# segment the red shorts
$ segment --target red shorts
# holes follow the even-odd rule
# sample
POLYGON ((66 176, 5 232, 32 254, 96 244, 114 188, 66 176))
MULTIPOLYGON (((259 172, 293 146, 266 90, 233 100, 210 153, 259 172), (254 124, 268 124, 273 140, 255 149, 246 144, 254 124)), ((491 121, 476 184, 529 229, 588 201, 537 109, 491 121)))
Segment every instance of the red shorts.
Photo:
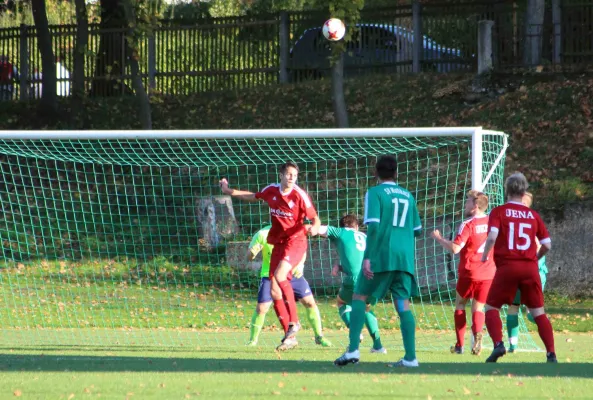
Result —
POLYGON ((474 299, 478 302, 482 303, 486 303, 488 295, 492 282, 492 280, 474 280, 468 277, 459 277, 456 288, 457 293, 464 299, 474 299))
MULTIPOLYGON (((300 238, 295 240, 288 240, 274 245, 271 255, 269 277, 273 277, 277 268, 281 261, 287 261, 293 268, 300 264, 303 261, 306 254, 308 242, 306 238, 300 238)), ((287 278, 290 280, 292 277, 292 268, 288 272, 287 278)))
POLYGON ((544 306, 544 298, 541 284, 541 280, 537 266, 523 265, 498 265, 486 303, 492 307, 499 308, 506 304, 507 305, 513 304, 517 290, 521 290, 521 303, 530 308, 538 308, 544 306))

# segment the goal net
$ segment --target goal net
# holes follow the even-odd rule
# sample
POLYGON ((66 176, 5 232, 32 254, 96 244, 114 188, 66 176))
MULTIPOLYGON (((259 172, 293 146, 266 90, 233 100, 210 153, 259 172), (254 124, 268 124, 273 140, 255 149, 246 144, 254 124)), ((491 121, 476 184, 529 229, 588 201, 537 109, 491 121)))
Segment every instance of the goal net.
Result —
MULTIPOLYGON (((453 320, 457 259, 448 255, 428 235, 437 228, 450 238, 461 222, 464 196, 471 187, 485 190, 493 206, 503 203, 503 174, 507 135, 475 128, 432 128, 428 129, 365 129, 331 130, 110 132, 0 132, 1 198, 0 236, 4 255, 0 270, 0 327, 5 345, 173 346, 240 345, 245 343, 257 299, 260 259, 249 262, 245 256, 250 237, 269 222, 269 211, 264 203, 247 203, 222 195, 217 182, 227 176, 232 187, 255 191, 278 180, 277 166, 289 159, 300 164, 299 184, 309 192, 324 224, 337 226, 339 217, 346 213, 363 214, 363 195, 376 181, 372 174, 377 155, 395 153, 399 162, 398 182, 416 196, 424 230, 417 242, 417 275, 422 295, 414 300, 413 309, 418 323, 418 349, 447 349, 453 342, 453 320)), ((311 238, 305 272, 317 301, 327 337, 339 344, 347 341, 347 332, 334 304, 341 278, 329 274, 338 257, 326 239, 311 238)), ((375 310, 386 347, 400 347, 399 322, 388 297, 375 310)), ((277 344, 282 332, 272 309, 267 317, 259 345, 277 344)), ((303 328, 300 342, 313 343, 313 335, 300 305, 303 328)), ((522 348, 536 348, 529 335, 522 335, 522 348)))

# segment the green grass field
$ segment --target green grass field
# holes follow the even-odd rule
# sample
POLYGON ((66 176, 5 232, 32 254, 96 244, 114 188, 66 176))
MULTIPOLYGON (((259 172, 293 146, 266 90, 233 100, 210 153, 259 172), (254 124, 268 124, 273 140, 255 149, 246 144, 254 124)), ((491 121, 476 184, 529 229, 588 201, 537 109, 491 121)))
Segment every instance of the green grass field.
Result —
POLYGON ((420 367, 412 370, 387 368, 386 363, 398 359, 401 354, 399 350, 391 350, 389 355, 363 354, 363 362, 339 370, 331 362, 343 351, 339 347, 323 349, 307 343, 288 353, 275 353, 273 347, 245 348, 235 346, 203 347, 184 349, 82 347, 17 349, 2 346, 0 353, 0 398, 47 399, 112 399, 267 398, 282 397, 297 398, 323 397, 434 399, 446 398, 489 399, 589 399, 593 390, 593 334, 574 334, 557 334, 556 341, 560 364, 550 365, 543 363, 545 356, 540 352, 526 352, 507 355, 497 365, 483 363, 486 356, 453 355, 446 351, 418 352, 420 367))

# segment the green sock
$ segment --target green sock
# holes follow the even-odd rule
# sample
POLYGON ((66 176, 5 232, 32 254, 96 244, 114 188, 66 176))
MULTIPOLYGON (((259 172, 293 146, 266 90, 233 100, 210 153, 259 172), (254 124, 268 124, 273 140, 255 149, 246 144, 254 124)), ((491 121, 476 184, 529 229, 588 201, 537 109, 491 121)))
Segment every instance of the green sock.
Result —
POLYGON ((263 314, 259 314, 258 315, 257 310, 252 317, 250 331, 250 341, 257 341, 260 333, 263 327, 266 315, 265 313, 263 314))
POLYGON ((349 352, 354 352, 352 351, 358 350, 360 342, 360 335, 365 323, 365 317, 366 305, 364 301, 358 300, 353 300, 352 304, 351 319, 349 331, 349 352))
POLYGON ((373 340, 373 349, 377 350, 383 348, 381 341, 379 331, 377 318, 372 311, 370 311, 365 313, 365 325, 369 333, 373 340))
POLYGON ((400 319, 400 324, 405 352, 404 360, 408 361, 412 361, 416 359, 415 346, 415 329, 416 329, 414 317, 411 311, 409 309, 408 311, 398 312, 400 319))
POLYGON ((506 320, 509 342, 511 346, 516 346, 518 343, 519 328, 519 324, 518 315, 514 314, 507 314, 507 318, 506 320))
POLYGON ((535 323, 535 319, 534 318, 530 312, 527 313, 527 318, 530 322, 535 323))
POLYGON ((343 305, 339 307, 338 311, 341 318, 345 324, 348 329, 350 326, 350 314, 352 310, 352 307, 348 305, 343 305))
POLYGON ((321 336, 323 335, 322 331, 322 327, 320 315, 319 310, 317 306, 309 308, 306 308, 306 313, 308 320, 310 323, 314 332, 315 336, 321 336))

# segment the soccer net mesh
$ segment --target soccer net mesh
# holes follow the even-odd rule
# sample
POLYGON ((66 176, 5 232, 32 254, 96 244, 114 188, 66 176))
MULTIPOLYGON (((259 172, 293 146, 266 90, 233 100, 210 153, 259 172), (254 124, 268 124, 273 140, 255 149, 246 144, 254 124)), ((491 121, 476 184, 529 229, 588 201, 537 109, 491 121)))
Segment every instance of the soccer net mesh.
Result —
MULTIPOLYGON (((280 132, 274 137, 256 137, 205 139, 196 131, 195 138, 177 139, 152 138, 142 139, 71 140, 0 139, 0 162, 2 167, 0 233, 4 257, 0 270, 0 326, 4 345, 180 346, 241 345, 247 341, 250 321, 256 305, 260 262, 247 262, 245 255, 251 236, 270 221, 267 204, 242 202, 222 195, 218 185, 220 177, 228 177, 232 187, 255 191, 278 180, 277 166, 289 159, 300 165, 299 184, 310 193, 323 223, 337 226, 339 217, 346 213, 363 214, 363 195, 376 181, 372 174, 377 155, 395 153, 399 161, 399 183, 410 190, 417 200, 425 234, 417 242, 417 274, 422 296, 414 300, 413 310, 417 320, 419 349, 447 349, 453 342, 453 303, 455 296, 457 257, 448 256, 428 235, 437 228, 450 238, 461 222, 464 196, 471 187, 471 136, 398 136, 395 129, 392 137, 355 136, 347 137, 290 137, 280 132)), ((326 239, 311 238, 305 273, 318 302, 326 335, 337 344, 347 342, 347 330, 338 316, 335 299, 341 281, 329 273, 337 256, 326 239)), ((483 130, 482 151, 482 171, 492 206, 503 203, 503 176, 506 135, 483 130)), ((401 347, 399 320, 387 298, 375 308, 385 347, 401 347)), ((282 332, 272 309, 268 316, 259 344, 278 344, 282 332)), ((301 342, 313 343, 313 335, 301 311, 304 330, 299 335, 301 342)), ((529 335, 522 335, 522 348, 536 348, 529 335)))

